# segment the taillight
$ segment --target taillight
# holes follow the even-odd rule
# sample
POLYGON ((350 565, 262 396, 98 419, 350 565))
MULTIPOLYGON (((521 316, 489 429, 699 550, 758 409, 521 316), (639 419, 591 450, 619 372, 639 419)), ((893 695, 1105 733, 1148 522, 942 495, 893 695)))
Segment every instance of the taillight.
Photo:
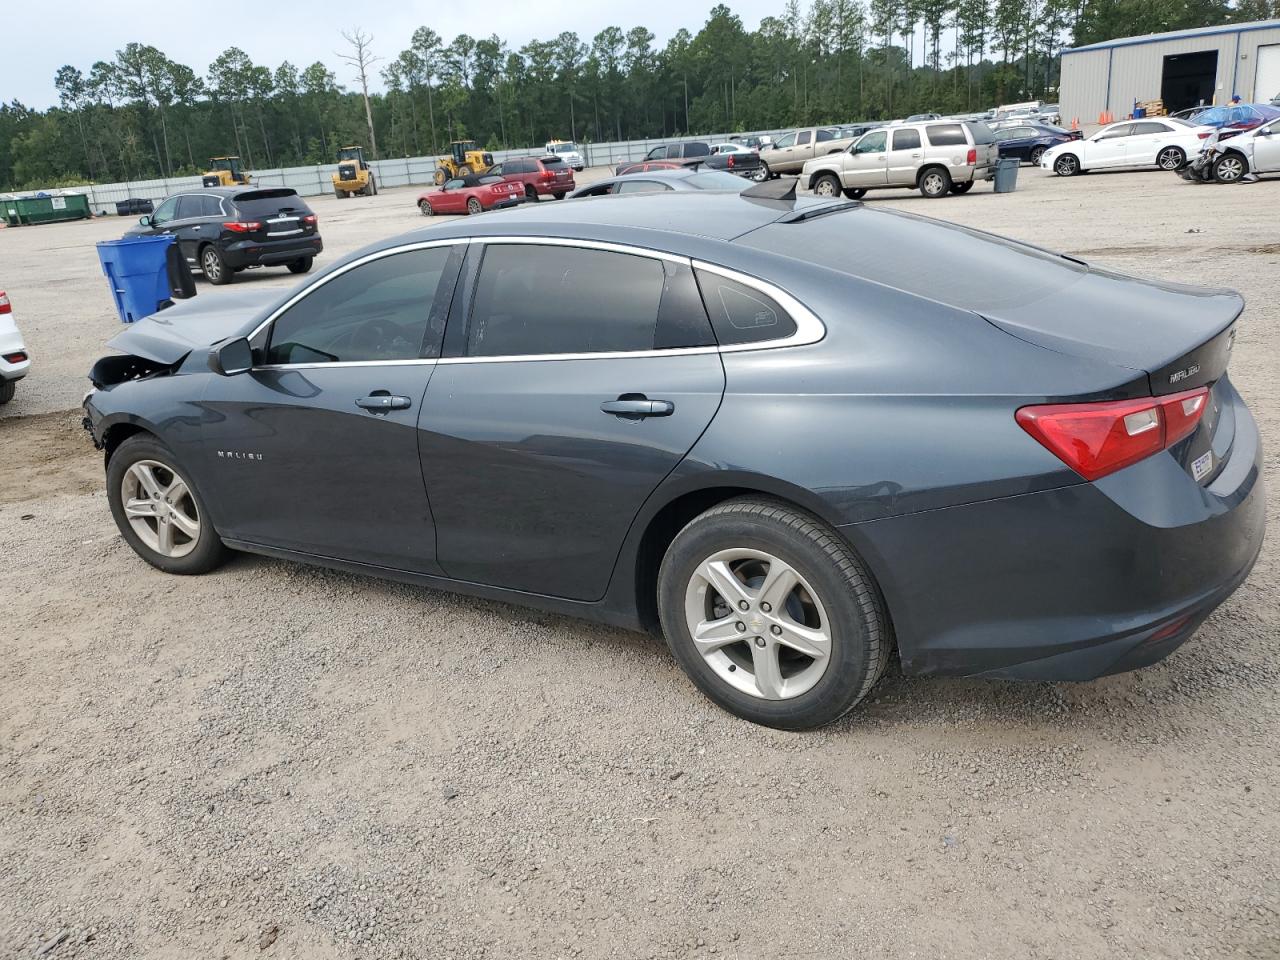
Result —
POLYGON ((727 159, 727 167, 732 168, 735 166, 735 161, 734 154, 730 153, 727 159))
POLYGON ((310 214, 303 217, 302 222, 309 225, 315 225, 318 221, 318 217, 314 214, 310 214))
POLYGON ((7 314, 11 313, 11 306, 10 301, 7 295, 4 291, 0 291, 0 314, 7 314))
POLYGON ((1212 131, 1208 132, 1202 132, 1197 134, 1198 138, 1202 140, 1206 139, 1212 135, 1212 131))
POLYGON ((977 161, 977 153, 976 148, 970 148, 967 154, 966 161, 967 165, 975 166, 977 161))
POLYGON ((19 363, 28 360, 28 355, 24 352, 15 352, 15 353, 4 355, 3 359, 7 362, 13 364, 19 363))
POLYGON ((1020 426, 1045 447, 1087 480, 1095 480, 1169 448, 1192 433, 1198 425, 1207 402, 1208 387, 1199 388, 1160 398, 1142 398, 1134 400, 1031 406, 1019 409, 1014 416, 1020 426))
POLYGON ((256 221, 250 221, 248 222, 226 222, 222 224, 222 227, 227 230, 238 233, 245 233, 257 230, 261 228, 261 223, 256 221))
POLYGON ((545 181, 552 181, 556 175, 551 171, 547 170, 543 170, 540 175, 540 180, 545 181))

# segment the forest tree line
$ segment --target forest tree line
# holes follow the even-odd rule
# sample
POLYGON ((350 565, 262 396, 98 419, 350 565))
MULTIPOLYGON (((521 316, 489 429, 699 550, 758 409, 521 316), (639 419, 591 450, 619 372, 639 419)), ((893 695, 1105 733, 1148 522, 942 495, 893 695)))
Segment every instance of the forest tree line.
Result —
POLYGON ((500 36, 443 38, 426 25, 416 30, 399 52, 391 40, 361 34, 368 80, 385 88, 364 98, 357 69, 340 78, 327 63, 258 65, 240 48, 229 47, 202 72, 170 59, 157 47, 130 42, 111 59, 59 68, 54 80, 60 103, 42 112, 15 101, 0 105, 0 189, 189 175, 204 169, 211 155, 239 154, 248 169, 333 162, 338 147, 362 143, 371 156, 392 157, 439 153, 453 139, 473 139, 490 149, 537 145, 553 138, 601 141, 891 118, 918 112, 971 112, 1004 102, 1056 96, 1060 49, 1129 35, 1280 16, 1280 0, 815 0, 807 9, 789 0, 784 10, 749 31, 727 6, 717 5, 697 33, 681 28, 660 48, 647 27, 607 27, 588 41, 569 31, 513 49, 500 36))

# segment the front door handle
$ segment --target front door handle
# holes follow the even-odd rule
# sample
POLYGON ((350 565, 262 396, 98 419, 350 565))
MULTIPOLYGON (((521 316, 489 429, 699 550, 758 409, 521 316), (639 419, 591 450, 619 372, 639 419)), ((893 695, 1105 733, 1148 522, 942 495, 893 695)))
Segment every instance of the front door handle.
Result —
POLYGON ((393 410, 407 409, 412 405, 409 397, 390 395, 384 392, 378 392, 369 396, 357 399, 355 402, 357 406, 375 413, 381 413, 393 410))
POLYGON ((642 395, 629 394, 612 401, 607 401, 601 404, 601 412, 628 419, 639 419, 647 417, 659 417, 670 416, 674 411, 674 403, 666 400, 650 400, 642 395))

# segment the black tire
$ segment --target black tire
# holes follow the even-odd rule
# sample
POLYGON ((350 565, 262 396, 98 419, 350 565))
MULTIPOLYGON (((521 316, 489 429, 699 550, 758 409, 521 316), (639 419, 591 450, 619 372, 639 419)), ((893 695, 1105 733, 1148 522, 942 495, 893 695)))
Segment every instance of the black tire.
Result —
POLYGON ((448 178, 447 172, 442 168, 436 168, 436 169, 433 175, 433 181, 435 185, 440 186, 444 184, 448 178))
POLYGON ((1214 162, 1212 170, 1214 179, 1221 183, 1233 183, 1238 181, 1250 170, 1247 160, 1243 155, 1233 151, 1222 155, 1214 162))
POLYGON ((771 179, 773 175, 768 165, 765 161, 761 160, 758 170, 751 174, 748 179, 758 183, 765 182, 771 179))
POLYGON ((846 543, 826 523, 786 503, 747 497, 728 501, 703 512, 679 532, 665 554, 658 577, 658 607, 663 630, 674 656, 696 686, 721 707, 750 722, 788 730, 814 729, 838 719, 864 698, 885 671, 892 647, 892 637, 882 601, 868 571, 846 543), (810 690, 788 699, 769 700, 737 689, 719 675, 695 647, 685 612, 686 593, 700 564, 713 554, 730 548, 763 551, 793 567, 814 589, 825 612, 831 640, 830 658, 823 673, 810 690))
POLYGON ((833 198, 840 196, 842 192, 842 187, 838 177, 833 174, 822 174, 814 181, 813 192, 817 195, 822 197, 833 198))
POLYGON ((375 178, 371 174, 369 182, 369 196, 377 196, 378 190, 375 178))
POLYGON ((561 200, 565 198, 566 194, 565 192, 558 192, 553 194, 554 200, 561 200))
POLYGON ((1181 148, 1174 146, 1162 148, 1157 155, 1156 164, 1160 169, 1168 171, 1176 171, 1186 164, 1186 154, 1181 148))
POLYGON ((303 257, 291 262, 287 265, 290 273, 297 274, 306 274, 312 269, 313 263, 313 257, 303 257))
POLYGON ((341 199, 345 197, 345 193, 339 188, 335 186, 334 190, 334 194, 336 198, 341 199))
POLYGON ((421 199, 418 204, 418 208, 423 216, 431 217, 435 215, 435 211, 427 199, 421 199))
POLYGON ((961 195, 966 193, 974 186, 974 180, 962 182, 951 182, 950 189, 950 193, 961 195))
POLYGON ((215 530, 203 500, 189 471, 179 466, 170 451, 153 435, 143 433, 129 437, 113 452, 107 466, 107 495, 113 517, 124 539, 141 558, 156 568, 172 574, 191 575, 206 573, 221 565, 230 553, 215 530), (186 483, 197 509, 200 523, 199 535, 192 550, 183 557, 169 557, 157 552, 141 540, 125 515, 122 490, 122 483, 128 469, 140 460, 156 461, 177 473, 186 483))
POLYGON ((457 169, 455 176, 461 178, 468 176, 472 173, 472 170, 468 164, 462 164, 457 169))
POLYGON ((952 183, 951 178, 947 170, 941 167, 927 167, 919 173, 918 188, 924 197, 934 199, 944 197, 949 193, 952 183))
POLYGON ((483 206, 480 200, 474 196, 468 199, 466 207, 468 215, 474 215, 483 212, 483 206))
POLYGON ((854 200, 862 199, 868 192, 866 188, 847 188, 842 191, 844 196, 849 199, 854 200))
POLYGON ((1058 176, 1069 177, 1078 175, 1081 171, 1079 159, 1072 153, 1064 153, 1056 157, 1053 163, 1053 170, 1058 176))
POLYGON ((524 188, 526 200, 532 202, 538 202, 538 195, 536 189, 530 184, 525 184, 524 188))
POLYGON ((1037 146, 1032 149, 1029 158, 1029 162, 1034 166, 1038 167, 1046 148, 1042 146, 1037 146))
POLYGON ((16 381, 4 380, 0 380, 0 404, 5 404, 12 400, 16 391, 16 381))
POLYGON ((200 266, 205 277, 212 285, 224 285, 233 282, 236 271, 229 267, 218 247, 212 244, 207 244, 200 250, 200 266))

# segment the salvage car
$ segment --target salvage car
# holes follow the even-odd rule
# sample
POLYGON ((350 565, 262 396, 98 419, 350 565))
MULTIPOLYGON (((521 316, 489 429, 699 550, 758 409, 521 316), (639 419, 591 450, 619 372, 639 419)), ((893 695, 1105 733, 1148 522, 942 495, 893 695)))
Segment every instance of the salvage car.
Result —
POLYGON ((1157 118, 1115 123, 1105 126, 1090 137, 1050 147, 1041 154, 1040 167, 1066 177, 1094 170, 1156 168, 1171 171, 1181 168, 1189 157, 1199 152, 1202 142, 1213 132, 1213 128, 1170 118, 1157 118))
POLYGON ((316 215, 293 188, 240 187, 204 187, 166 198, 151 214, 145 215, 125 235, 174 235, 180 254, 212 284, 221 285, 233 282, 237 274, 249 268, 284 266, 297 275, 310 272, 315 257, 324 249, 316 215))
POLYGON ((505 216, 454 221, 373 244, 292 290, 185 301, 120 333, 91 372, 85 423, 105 456, 107 503, 123 538, 144 562, 177 575, 210 572, 236 549, 523 604, 662 634, 691 681, 722 707, 753 722, 799 730, 833 721, 867 696, 896 650, 905 673, 1076 681, 1153 664, 1183 643, 1246 578, 1262 544, 1265 503, 1259 431, 1227 372, 1243 302, 1237 293, 1138 279, 965 227, 840 199, 795 198, 792 180, 734 192, 666 192, 628 201, 528 205, 505 216))
POLYGON ((525 201, 524 184, 497 175, 485 174, 448 179, 441 186, 430 189, 420 194, 417 203, 420 213, 429 217, 438 214, 478 214, 488 210, 512 207, 525 201))
POLYGON ((30 366, 30 358, 20 332, 13 317, 10 299, 5 291, 0 290, 0 404, 9 402, 15 395, 17 382, 28 374, 30 366))
POLYGON ((1250 174, 1256 175, 1280 172, 1280 118, 1264 125, 1219 142, 1218 146, 1219 154, 1213 162, 1212 175, 1219 183, 1235 183, 1250 174))

